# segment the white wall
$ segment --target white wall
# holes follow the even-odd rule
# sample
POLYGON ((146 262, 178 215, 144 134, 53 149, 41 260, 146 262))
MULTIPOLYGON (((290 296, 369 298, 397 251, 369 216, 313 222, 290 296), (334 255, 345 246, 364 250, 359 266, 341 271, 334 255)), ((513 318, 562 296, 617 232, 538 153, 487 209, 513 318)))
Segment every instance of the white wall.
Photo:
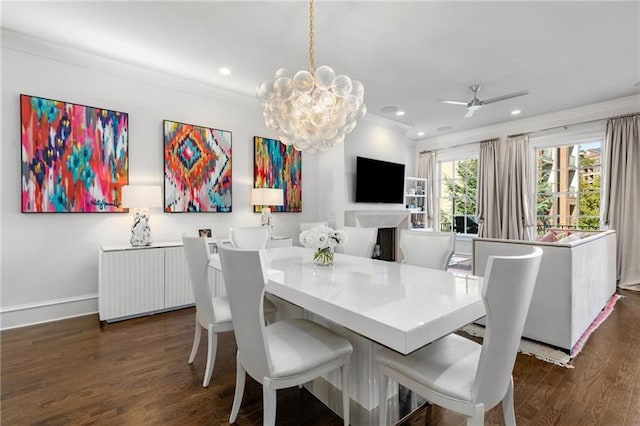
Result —
MULTIPOLYGON (((233 167, 233 213, 198 213, 168 214, 160 210, 151 212, 151 225, 155 241, 178 241, 182 233, 210 226, 218 236, 226 236, 228 227, 234 225, 259 224, 260 217, 249 207, 249 194, 253 179, 253 136, 271 136, 264 126, 260 106, 255 99, 230 93, 27 38, 2 31, 1 163, 2 186, 0 210, 1 254, 0 327, 5 328, 97 311, 98 273, 98 247, 104 245, 128 243, 132 217, 123 213, 67 214, 21 214, 19 94, 26 94, 122 111, 129 113, 129 183, 163 184, 163 147, 162 120, 167 119, 232 131, 233 167)), ((297 236, 298 222, 318 219, 318 159, 312 155, 303 155, 303 213, 275 213, 275 234, 297 236)))

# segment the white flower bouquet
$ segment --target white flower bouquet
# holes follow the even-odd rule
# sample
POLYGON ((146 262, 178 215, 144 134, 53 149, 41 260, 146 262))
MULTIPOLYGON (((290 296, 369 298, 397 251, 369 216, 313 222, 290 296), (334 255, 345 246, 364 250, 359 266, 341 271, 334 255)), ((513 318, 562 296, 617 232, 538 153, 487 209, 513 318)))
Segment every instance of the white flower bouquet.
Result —
POLYGON ((333 263, 334 252, 334 248, 346 242, 347 235, 342 231, 334 230, 326 226, 322 225, 304 231, 300 233, 299 238, 300 243, 305 247, 315 249, 314 260, 317 264, 325 265, 329 265, 333 263))

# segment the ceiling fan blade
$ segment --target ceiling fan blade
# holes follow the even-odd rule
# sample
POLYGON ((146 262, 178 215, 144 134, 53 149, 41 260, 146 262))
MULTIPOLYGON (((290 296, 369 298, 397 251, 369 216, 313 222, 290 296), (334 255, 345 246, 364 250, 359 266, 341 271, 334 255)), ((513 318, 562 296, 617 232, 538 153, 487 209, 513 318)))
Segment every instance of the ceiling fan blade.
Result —
POLYGON ((438 102, 457 105, 462 105, 467 106, 468 102, 457 101, 440 99, 437 99, 434 101, 438 102))
POLYGON ((527 95, 529 92, 525 90, 525 91, 516 92, 496 97, 483 100, 482 101, 483 104, 488 104, 520 96, 527 95))

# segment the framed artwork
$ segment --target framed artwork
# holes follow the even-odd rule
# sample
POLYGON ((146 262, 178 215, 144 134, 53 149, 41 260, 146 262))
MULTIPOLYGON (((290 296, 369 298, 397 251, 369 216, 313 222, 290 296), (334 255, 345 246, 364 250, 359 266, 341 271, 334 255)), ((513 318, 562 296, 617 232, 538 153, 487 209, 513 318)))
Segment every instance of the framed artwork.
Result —
MULTIPOLYGON (((284 206, 271 206, 271 212, 302 212, 301 152, 274 139, 265 138, 255 136, 254 141, 254 188, 280 188, 284 190, 284 206)), ((254 212, 261 212, 261 206, 254 206, 254 212)))
POLYGON ((199 237, 203 237, 210 238, 212 237, 212 231, 210 228, 207 228, 203 229, 199 229, 199 237))
POLYGON ((121 205, 121 188, 128 183, 128 114, 126 113, 22 94, 20 98, 21 122, 21 161, 22 213, 57 213, 70 212, 87 213, 110 212, 128 212, 121 205))
POLYGON ((166 212, 232 212, 232 133, 228 131, 164 120, 164 180, 165 184, 164 197, 164 208, 166 212))

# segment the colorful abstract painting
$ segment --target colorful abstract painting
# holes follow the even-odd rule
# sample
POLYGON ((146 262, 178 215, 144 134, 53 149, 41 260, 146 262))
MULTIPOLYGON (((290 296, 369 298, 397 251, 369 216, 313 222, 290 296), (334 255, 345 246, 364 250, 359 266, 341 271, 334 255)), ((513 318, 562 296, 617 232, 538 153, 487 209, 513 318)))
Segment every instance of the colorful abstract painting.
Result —
MULTIPOLYGON (((254 137, 254 188, 282 188, 284 192, 284 206, 271 206, 271 212, 302 212, 302 191, 301 152, 274 139, 254 137)), ((254 212, 261 212, 261 206, 254 206, 254 212)))
POLYGON ((127 212, 120 205, 122 186, 128 184, 128 114, 101 108, 92 107, 21 94, 21 164, 22 212, 29 213, 52 212, 127 212))
POLYGON ((232 135, 230 131, 221 130, 164 120, 165 208, 165 212, 232 212, 232 135))

